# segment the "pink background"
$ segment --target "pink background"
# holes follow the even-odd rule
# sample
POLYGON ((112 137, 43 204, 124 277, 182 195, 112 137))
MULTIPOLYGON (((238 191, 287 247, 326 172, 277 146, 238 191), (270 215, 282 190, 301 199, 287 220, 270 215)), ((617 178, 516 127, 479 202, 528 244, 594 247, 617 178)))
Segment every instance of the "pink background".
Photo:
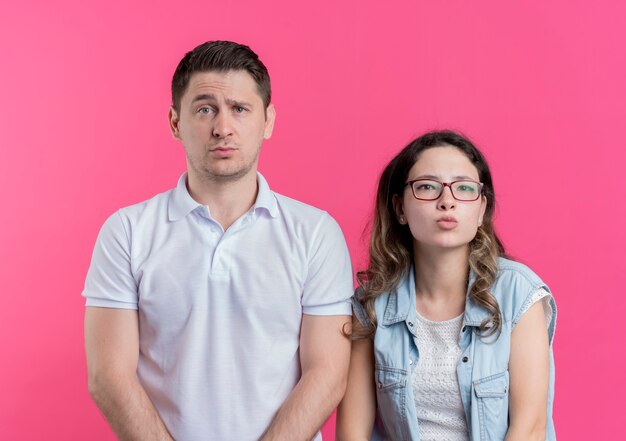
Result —
MULTIPOLYGON (((624 192, 626 89, 626 10, 622 2, 401 1, 221 1, 105 1, 93 6, 84 1, 41 1, 4 2, 0 8, 0 201, 2 205, 0 220, 0 440, 110 440, 115 439, 87 394, 82 331, 83 300, 80 295, 97 232, 109 213, 174 186, 185 165, 182 147, 170 137, 166 122, 171 74, 183 53, 206 39, 231 39, 252 45, 270 69, 278 115, 274 137, 265 144, 260 168, 275 190, 328 210, 343 228, 357 268, 363 268, 364 249, 361 233, 371 209, 375 180, 387 160, 416 135, 428 129, 448 127, 466 132, 484 149, 494 172, 498 199, 497 226, 511 254, 530 264, 552 287, 560 310, 556 339, 557 389, 554 415, 561 440, 618 439, 623 423, 626 303, 624 296, 625 207, 624 192)), ((324 430, 332 441, 332 420, 324 430)))

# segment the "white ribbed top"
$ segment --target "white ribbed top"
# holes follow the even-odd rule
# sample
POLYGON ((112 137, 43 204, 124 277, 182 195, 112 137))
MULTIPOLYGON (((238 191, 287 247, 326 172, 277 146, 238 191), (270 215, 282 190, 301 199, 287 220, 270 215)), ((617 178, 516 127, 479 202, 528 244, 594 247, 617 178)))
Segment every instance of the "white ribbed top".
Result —
POLYGON ((416 326, 417 339, 419 343, 419 359, 413 375, 413 388, 419 424, 420 440, 425 441, 445 440, 454 441, 469 440, 469 436, 460 394, 456 371, 457 364, 462 353, 458 343, 463 320, 463 314, 450 320, 438 322, 428 320, 418 314, 416 326))

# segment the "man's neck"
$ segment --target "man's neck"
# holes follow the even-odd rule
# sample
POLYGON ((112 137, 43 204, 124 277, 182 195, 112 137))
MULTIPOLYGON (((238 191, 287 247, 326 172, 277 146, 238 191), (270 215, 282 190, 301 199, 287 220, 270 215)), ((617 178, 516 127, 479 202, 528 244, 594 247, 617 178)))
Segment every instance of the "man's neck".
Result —
POLYGON ((191 174, 188 174, 187 181, 187 188, 191 197, 197 202, 209 206, 212 218, 218 222, 225 231, 240 217, 253 206, 256 200, 258 192, 258 186, 256 172, 255 170, 238 179, 234 180, 212 180, 198 179, 191 174))

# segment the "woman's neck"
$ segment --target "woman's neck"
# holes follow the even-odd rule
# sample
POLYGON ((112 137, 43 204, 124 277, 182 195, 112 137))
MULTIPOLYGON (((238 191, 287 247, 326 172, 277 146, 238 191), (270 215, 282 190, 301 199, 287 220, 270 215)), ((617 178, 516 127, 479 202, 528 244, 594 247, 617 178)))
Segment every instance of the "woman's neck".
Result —
POLYGON ((451 319, 463 313, 465 306, 468 272, 469 247, 464 247, 452 250, 439 250, 425 249, 416 244, 414 258, 416 299, 417 309, 420 314, 430 320, 439 321, 451 319))

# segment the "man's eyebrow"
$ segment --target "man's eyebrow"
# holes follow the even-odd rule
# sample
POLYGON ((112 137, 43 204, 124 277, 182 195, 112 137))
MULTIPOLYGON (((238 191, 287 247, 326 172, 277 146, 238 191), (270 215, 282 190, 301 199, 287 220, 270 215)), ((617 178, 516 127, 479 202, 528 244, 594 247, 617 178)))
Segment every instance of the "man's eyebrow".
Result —
POLYGON ((252 107, 252 104, 248 102, 239 100, 231 99, 226 99, 225 102, 229 105, 234 106, 249 107, 247 108, 252 107))
MULTIPOLYGON (((192 99, 192 104, 202 101, 213 101, 213 102, 217 100, 214 94, 202 94, 195 96, 193 100, 192 99)), ((251 103, 244 101, 232 99, 226 99, 225 101, 229 106, 253 107, 251 103)))
POLYGON ((212 94, 202 94, 194 97, 193 101, 192 99, 192 104, 197 102, 200 101, 213 101, 215 100, 215 96, 212 94))

